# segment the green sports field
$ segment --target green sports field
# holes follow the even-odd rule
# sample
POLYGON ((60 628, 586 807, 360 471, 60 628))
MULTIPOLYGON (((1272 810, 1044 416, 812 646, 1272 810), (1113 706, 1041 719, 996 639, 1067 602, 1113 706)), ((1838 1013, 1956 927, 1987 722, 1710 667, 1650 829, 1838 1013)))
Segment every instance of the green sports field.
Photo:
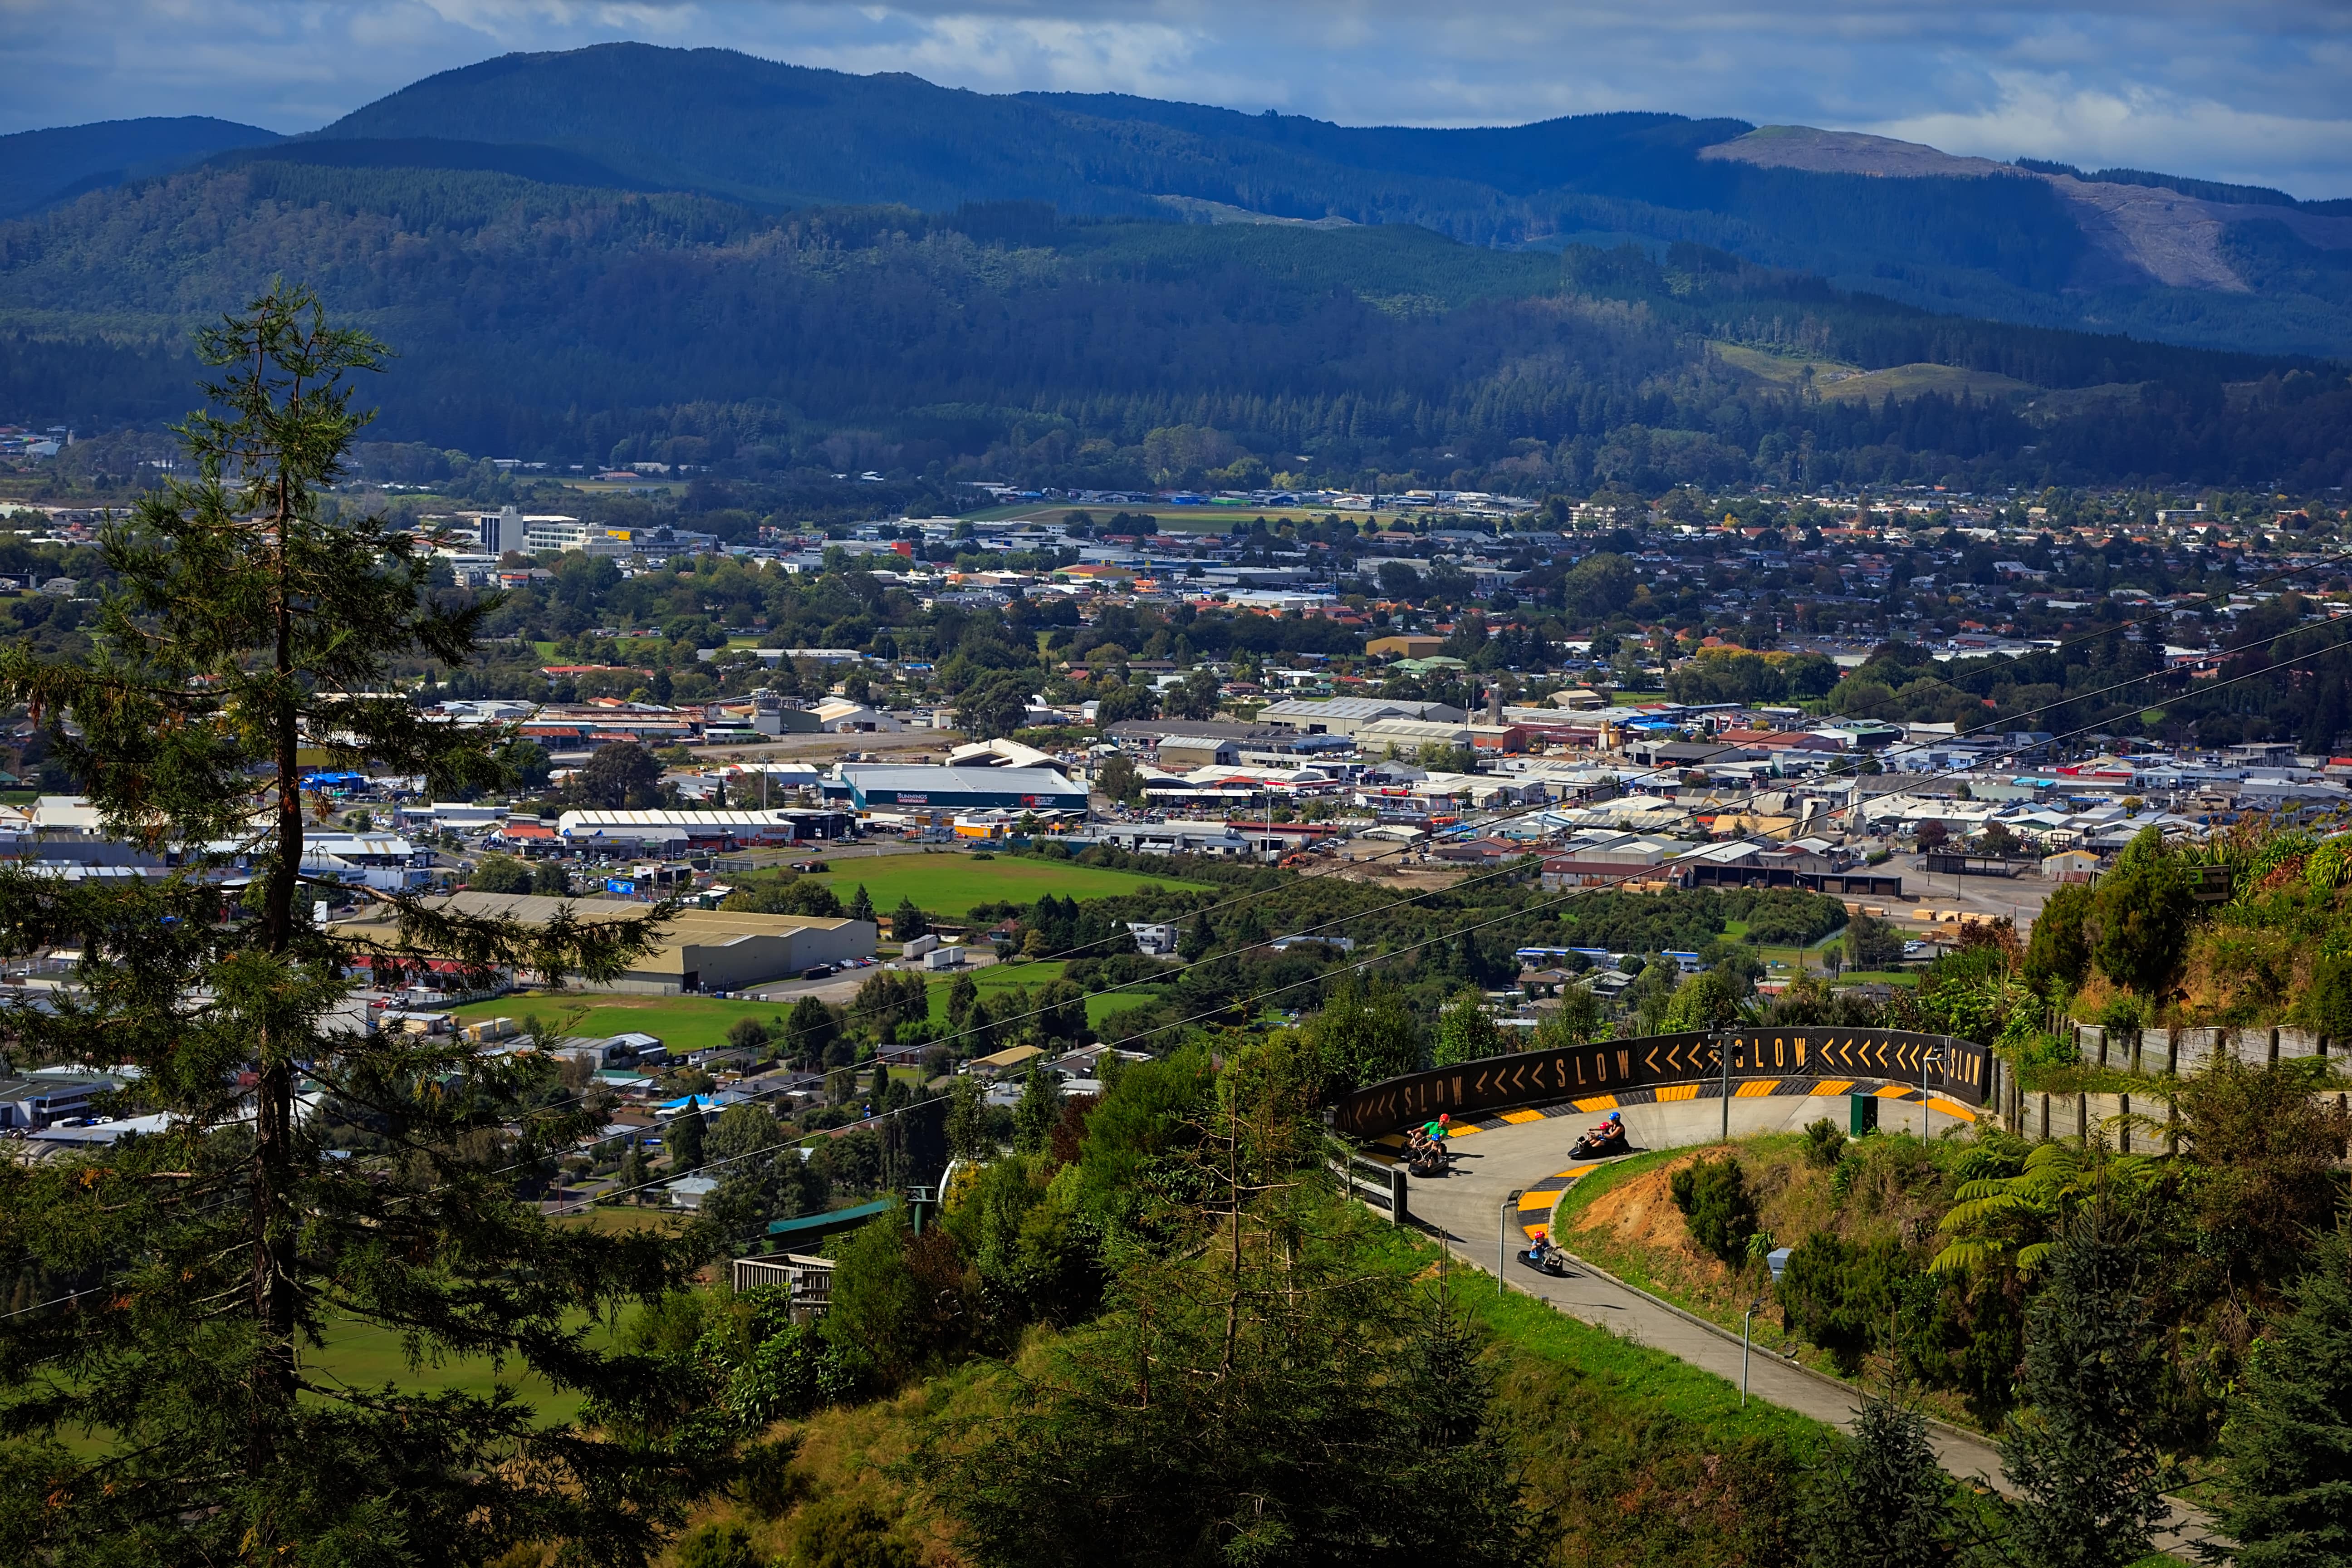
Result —
POLYGON ((962 919, 973 905, 991 902, 1031 903, 1047 895, 1082 900, 1130 893, 1150 886, 1185 890, 1203 889, 1202 884, 1060 862, 1004 856, 978 861, 964 852, 894 855, 839 863, 839 868, 822 875, 846 908, 862 883, 877 910, 886 917, 906 897, 928 911, 951 919, 962 919))
POLYGON ((691 1051, 723 1047, 729 1028, 747 1016, 774 1026, 790 1005, 727 1000, 696 995, 639 995, 599 994, 589 998, 523 994, 452 1008, 454 1016, 468 1020, 505 1016, 520 1023, 526 1014, 535 1013, 547 1023, 569 1017, 570 1009, 586 1005, 585 1015, 565 1025, 565 1032, 596 1039, 632 1030, 655 1035, 674 1051, 691 1051))

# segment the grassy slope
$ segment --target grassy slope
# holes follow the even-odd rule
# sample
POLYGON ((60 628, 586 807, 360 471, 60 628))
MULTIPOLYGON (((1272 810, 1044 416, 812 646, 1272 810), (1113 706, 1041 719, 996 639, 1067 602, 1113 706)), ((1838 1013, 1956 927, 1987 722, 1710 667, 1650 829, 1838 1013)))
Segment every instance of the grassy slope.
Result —
MULTIPOLYGON (((1003 995, 1020 986, 1038 990, 1063 975, 1066 965, 1058 961, 995 965, 971 971, 977 987, 992 1008, 1003 995)), ((1097 1026, 1110 1015, 1150 1005, 1163 993, 1160 987, 1139 985, 1106 994, 1090 995, 1087 1000, 1088 1024, 1097 1026)), ((935 1023, 944 1025, 948 1018, 948 998, 955 981, 949 979, 935 980, 929 988, 929 1017, 935 1023)))
POLYGON ((1777 386, 1793 387, 1802 384, 1804 370, 1809 366, 1814 370, 1816 380, 1832 373, 1856 374, 1862 370, 1859 365, 1830 356, 1806 357, 1775 353, 1730 342, 1713 341, 1709 345, 1724 364, 1777 386))
POLYGON ((1902 402, 1932 392, 1950 398, 1964 394, 1979 401, 2032 394, 2040 390, 2029 383, 1998 374, 1931 363, 1912 363, 1853 376, 1822 384, 1819 390, 1823 401, 1879 400, 1890 395, 1902 402))
POLYGON ((1710 345, 1722 363, 1772 386, 1792 389, 1805 384, 1805 371, 1812 370, 1812 387, 1824 401, 1878 400, 1891 395, 1901 402, 1930 391, 1950 397, 1965 393, 1979 400, 2034 393, 2040 389, 2028 383, 2006 375, 1934 363, 1909 363, 1864 373, 1859 365, 1828 357, 1809 358, 1772 353, 1734 343, 1717 342, 1710 345))
POLYGON ((1133 893, 1150 887, 1186 890, 1201 889, 1202 885, 1117 870, 1009 857, 977 862, 961 854, 896 856, 845 863, 822 876, 846 907, 859 884, 865 886, 877 910, 886 916, 906 897, 930 912, 960 920, 975 904, 992 902, 1031 903, 1047 895, 1083 899, 1133 893))

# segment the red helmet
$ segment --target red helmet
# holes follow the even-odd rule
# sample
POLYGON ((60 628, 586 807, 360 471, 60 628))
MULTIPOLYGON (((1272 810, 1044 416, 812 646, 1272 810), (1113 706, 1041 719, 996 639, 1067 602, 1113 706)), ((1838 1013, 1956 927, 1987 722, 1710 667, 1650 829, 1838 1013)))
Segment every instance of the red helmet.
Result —
POLYGON ((1446 1125, 1450 1123, 1450 1114, 1445 1113, 1442 1113, 1438 1120, 1440 1125, 1446 1125))

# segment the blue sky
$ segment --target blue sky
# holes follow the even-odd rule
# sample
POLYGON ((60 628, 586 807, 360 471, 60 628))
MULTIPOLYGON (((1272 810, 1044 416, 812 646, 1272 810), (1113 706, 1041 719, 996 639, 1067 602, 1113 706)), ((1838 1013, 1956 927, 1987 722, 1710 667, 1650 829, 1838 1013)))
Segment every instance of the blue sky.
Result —
POLYGON ((1494 124, 1601 110, 1646 109, 1872 132, 1997 159, 2028 155, 2273 184, 2307 197, 2352 196, 2352 3, 2332 0, 2024 5, 1913 0, 1655 0, 1602 5, 1572 0, 0 0, 0 132, 146 114, 210 114, 290 132, 312 128, 423 75, 512 50, 556 49, 617 38, 734 47, 771 58, 862 72, 900 70, 980 90, 1120 90, 1254 110, 1274 107, 1350 123, 1494 124))

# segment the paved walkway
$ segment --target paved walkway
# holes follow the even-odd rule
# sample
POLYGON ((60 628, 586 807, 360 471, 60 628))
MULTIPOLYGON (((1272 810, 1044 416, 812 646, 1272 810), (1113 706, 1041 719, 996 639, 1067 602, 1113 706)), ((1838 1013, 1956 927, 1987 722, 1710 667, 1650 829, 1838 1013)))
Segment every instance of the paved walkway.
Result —
MULTIPOLYGON (((1450 1248, 1466 1263, 1491 1272, 1500 1237, 1505 1244, 1505 1282, 1573 1316, 1714 1373, 1737 1385, 1742 1379, 1742 1348, 1737 1336, 1698 1321, 1589 1266, 1572 1263, 1565 1278, 1544 1275, 1517 1259, 1527 1226, 1549 1210, 1549 1202, 1528 1203, 1538 1194, 1558 1192, 1571 1167, 1566 1155, 1591 1116, 1552 1118, 1490 1128, 1454 1142, 1454 1175, 1411 1184, 1409 1205, 1414 1218, 1443 1230, 1450 1248)), ((1748 1356, 1747 1374, 1751 1395, 1848 1430, 1861 1402, 1854 1389, 1759 1349, 1748 1356)), ((1626 1106, 1622 1111, 1633 1151, 1709 1144, 1721 1136, 1723 1102, 1715 1100, 1626 1106)), ((1798 1131, 1829 1110, 1843 1120, 1843 1103, 1793 1098, 1734 1099, 1729 1114, 1734 1137, 1798 1131)), ((1953 1475, 2006 1489, 1998 1453, 1988 1440, 1937 1424, 1928 1435, 1939 1460, 1953 1475)), ((2176 1503, 2173 1527, 2158 1537, 2158 1548, 2186 1556, 2187 1543, 2210 1535, 2201 1518, 2176 1503)))

